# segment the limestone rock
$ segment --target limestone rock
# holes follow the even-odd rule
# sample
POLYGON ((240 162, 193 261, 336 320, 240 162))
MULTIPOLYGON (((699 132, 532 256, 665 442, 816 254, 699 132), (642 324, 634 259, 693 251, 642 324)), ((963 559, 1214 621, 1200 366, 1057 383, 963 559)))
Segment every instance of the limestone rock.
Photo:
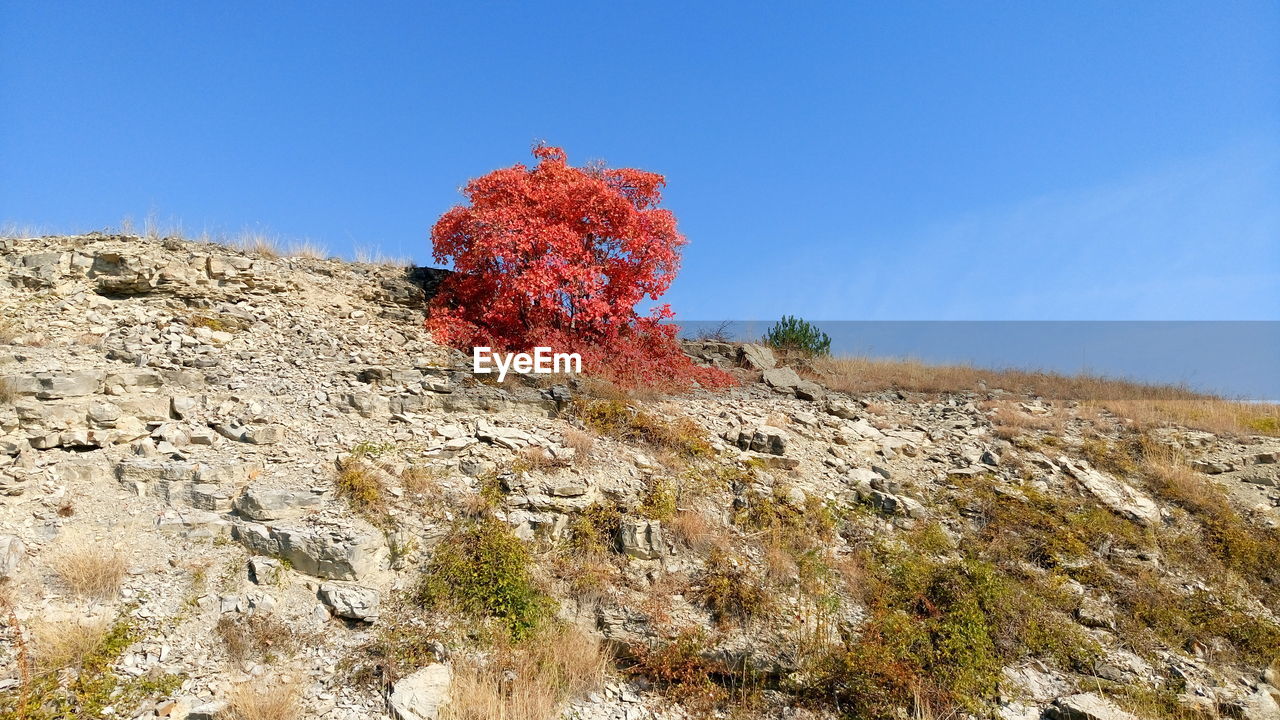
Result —
POLYGON ((380 594, 376 589, 361 586, 332 583, 325 583, 320 586, 318 597, 336 616, 345 618, 371 622, 377 618, 379 610, 380 594))
POLYGON ((258 523, 247 522, 234 525, 233 537, 254 553, 276 557, 286 560, 299 572, 328 579, 341 580, 359 580, 378 567, 386 553, 385 544, 380 535, 339 528, 315 528, 292 525, 270 526, 258 523))
POLYGON ((648 560, 657 558, 664 554, 664 545, 662 537, 661 523, 656 520, 649 520, 641 518, 626 518, 623 522, 619 539, 619 548, 621 552, 635 558, 648 560))
POLYGON ((802 380, 793 368, 787 367, 779 367, 764 371, 762 379, 764 383, 778 391, 783 391, 794 392, 796 386, 800 384, 802 380))
POLYGON ((24 560, 26 555, 26 548, 23 542, 15 536, 9 535, 0 535, 0 580, 9 579, 15 575, 20 565, 24 560))
POLYGON ((777 360, 772 348, 764 345, 748 343, 740 348, 738 357, 741 364, 750 369, 762 371, 776 368, 777 360))
POLYGON ((1110 701, 1094 693, 1081 693, 1059 698, 1045 710, 1044 717, 1048 720, 1140 720, 1140 718, 1119 708, 1110 701))
POLYGON ((441 708, 449 702, 452 672, 449 666, 441 663, 433 663, 395 682, 389 700, 389 707, 395 720, 435 720, 438 716, 441 708))
POLYGON ((1160 522, 1160 509, 1153 500, 1122 481, 1111 477, 1092 468, 1082 461, 1078 463, 1073 462, 1064 456, 1060 456, 1057 463, 1063 467, 1100 501, 1118 513, 1144 525, 1150 525, 1160 522))
POLYGON ((312 509, 318 508, 321 503, 321 497, 306 491, 261 488, 250 486, 235 502, 235 510, 243 517, 260 522, 296 517, 312 509))

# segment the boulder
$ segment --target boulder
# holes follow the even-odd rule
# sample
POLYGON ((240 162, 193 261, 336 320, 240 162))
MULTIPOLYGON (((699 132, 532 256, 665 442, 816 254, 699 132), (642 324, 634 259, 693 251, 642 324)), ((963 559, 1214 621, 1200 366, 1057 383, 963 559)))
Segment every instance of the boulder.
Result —
POLYGON ((763 371, 775 368, 777 364, 777 359, 771 347, 758 344, 746 344, 739 348, 738 359, 743 366, 753 370, 763 371))
POLYGON ((26 554, 26 548, 23 542, 15 536, 9 535, 0 535, 0 580, 5 580, 13 577, 16 573, 20 564, 24 561, 26 554))
POLYGON ((625 554, 634 558, 647 560, 659 558, 663 553, 664 547, 660 522, 656 520, 651 520, 636 518, 628 518, 623 521, 619 538, 619 550, 625 554))
POLYGON ((377 618, 379 610, 380 594, 376 589, 355 585, 349 585, 334 583, 322 583, 317 596, 336 616, 356 620, 371 622, 377 618))
POLYGON ((801 380, 794 388, 796 397, 802 400, 815 401, 822 399, 825 395, 825 389, 817 383, 806 380, 801 380))
POLYGON ((1044 711, 1045 720, 1141 720, 1137 716, 1121 709, 1108 700, 1094 693, 1081 693, 1059 698, 1044 711))
POLYGON ((1100 501, 1119 514, 1130 518, 1143 525, 1152 525, 1160 521, 1160 509, 1153 500, 1125 483, 1100 472, 1082 462, 1077 464, 1063 456, 1058 458, 1058 464, 1063 467, 1100 501))
POLYGON ((246 522, 234 525, 233 536, 253 553, 281 558, 288 561, 296 571, 318 577, 336 580, 358 580, 378 568, 385 554, 385 543, 380 535, 373 533, 363 533, 347 528, 326 528, 297 526, 270 526, 258 523, 246 522))
POLYGON ((778 391, 785 392, 794 392, 796 387, 803 382, 795 370, 789 367, 779 367, 764 371, 762 379, 764 383, 778 391))
POLYGON ((77 373, 66 374, 40 373, 35 376, 40 384, 36 396, 42 400, 57 399, 86 396, 97 393, 102 385, 103 373, 99 371, 86 371, 77 373))
POLYGON ((448 665, 440 663, 433 663, 395 682, 389 698, 389 705, 391 713, 396 720, 435 720, 438 716, 441 708, 449 702, 452 673, 448 665))
POLYGON ((308 491, 258 488, 250 486, 235 502, 235 510, 243 517, 260 522, 296 517, 321 505, 321 498, 308 491))
POLYGON ((738 442, 739 447, 757 452, 779 455, 784 455, 787 447, 787 437, 785 431, 776 427, 762 424, 749 434, 743 433, 738 442))

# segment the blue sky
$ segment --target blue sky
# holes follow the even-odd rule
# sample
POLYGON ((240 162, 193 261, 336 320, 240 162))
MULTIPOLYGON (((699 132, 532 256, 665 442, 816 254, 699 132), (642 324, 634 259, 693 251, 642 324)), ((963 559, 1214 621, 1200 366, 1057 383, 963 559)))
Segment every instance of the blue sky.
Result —
POLYGON ((575 163, 594 159, 666 173, 667 201, 690 240, 682 273, 667 298, 685 319, 772 318, 787 312, 822 319, 1280 319, 1280 4, 1272 2, 490 3, 0 3, 0 221, 61 231, 103 228, 152 213, 192 234, 250 229, 317 242, 342 255, 361 245, 428 262, 427 233, 468 178, 527 159, 535 139, 564 146, 575 163))

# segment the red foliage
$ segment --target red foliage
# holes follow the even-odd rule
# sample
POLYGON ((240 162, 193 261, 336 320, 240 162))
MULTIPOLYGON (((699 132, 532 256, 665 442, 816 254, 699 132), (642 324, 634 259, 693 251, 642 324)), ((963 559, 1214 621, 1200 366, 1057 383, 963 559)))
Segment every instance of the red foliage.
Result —
POLYGON ((724 372, 697 367, 678 349, 674 327, 660 322, 674 315, 668 305, 658 305, 645 317, 634 309, 645 297, 656 301, 668 288, 680 264, 679 249, 686 243, 671 212, 658 207, 665 180, 661 175, 633 169, 579 168, 569 166, 561 148, 538 146, 533 152, 540 162, 531 169, 519 164, 470 181, 464 191, 471 204, 452 208, 439 219, 432 230, 433 257, 438 263, 452 262, 455 272, 446 279, 432 302, 428 326, 437 340, 461 348, 482 345, 508 351, 526 351, 538 345, 582 354, 584 369, 625 385, 657 384, 722 386, 732 382, 724 372))

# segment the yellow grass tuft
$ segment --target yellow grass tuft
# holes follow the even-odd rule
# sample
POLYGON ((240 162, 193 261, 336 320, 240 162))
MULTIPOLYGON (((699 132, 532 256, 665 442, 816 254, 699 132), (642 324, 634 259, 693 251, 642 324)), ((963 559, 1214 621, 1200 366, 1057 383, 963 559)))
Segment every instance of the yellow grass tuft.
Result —
POLYGON ((302 716, 298 688, 291 683, 273 682, 264 682, 255 686, 248 683, 235 686, 228 694, 226 698, 228 705, 220 716, 224 720, 294 720, 302 716))
POLYGON ((80 622, 37 622, 30 628, 32 657, 36 673, 53 673, 66 669, 78 669, 104 645, 111 624, 104 620, 80 622))
POLYGON ((127 570, 126 559, 118 552, 95 545, 85 545, 63 551, 52 559, 50 565, 68 590, 77 596, 96 599, 109 599, 117 594, 127 570))
POLYGON ((499 648, 487 662, 459 661, 455 663, 450 703, 442 709, 440 720, 550 720, 558 717, 565 702, 598 688, 602 683, 610 661, 597 642, 571 627, 551 631, 517 646, 499 648))

